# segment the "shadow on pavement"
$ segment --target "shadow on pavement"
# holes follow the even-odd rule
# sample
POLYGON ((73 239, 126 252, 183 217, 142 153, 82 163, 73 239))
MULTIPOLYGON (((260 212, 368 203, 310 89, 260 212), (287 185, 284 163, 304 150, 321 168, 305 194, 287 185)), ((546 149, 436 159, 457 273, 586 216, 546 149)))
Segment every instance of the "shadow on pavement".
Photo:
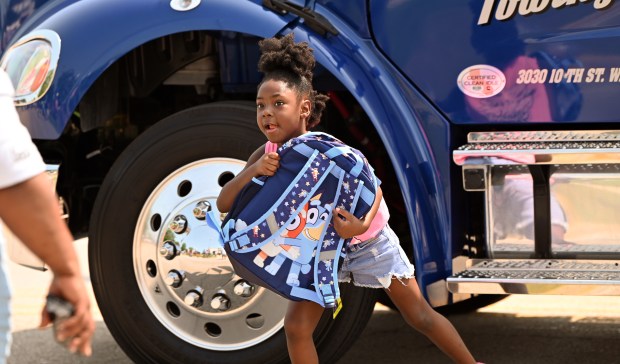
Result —
POLYGON ((93 356, 89 358, 85 358, 71 353, 63 347, 53 342, 52 335, 52 328, 25 330, 13 333, 13 338, 12 353, 8 360, 8 364, 22 364, 26 363, 39 364, 74 364, 83 363, 96 364, 110 363, 119 364, 132 363, 112 338, 104 322, 98 321, 96 324, 96 329, 93 340, 93 356))
MULTIPOLYGON (((451 314, 446 316, 455 327, 477 360, 490 364, 496 363, 507 364, 523 364, 608 363, 617 362, 620 355, 620 346, 618 342, 620 335, 620 319, 588 317, 577 319, 573 317, 523 317, 513 314, 506 314, 473 312, 466 314, 451 314)), ((406 324, 396 310, 375 311, 371 320, 360 338, 337 364, 387 363, 394 364, 414 363, 435 364, 444 364, 452 362, 424 336, 406 324)))
MULTIPOLYGON (((587 316, 525 317, 519 314, 505 313, 473 312, 465 314, 447 314, 446 316, 457 329, 476 358, 488 364, 516 364, 615 363, 620 356, 620 318, 587 316)), ((443 364, 452 362, 424 336, 408 326, 397 311, 385 309, 376 309, 368 325, 359 339, 337 364, 402 364, 406 363, 443 364)), ((114 341, 104 323, 98 320, 93 343, 93 358, 82 358, 72 354, 53 342, 51 328, 43 330, 34 329, 14 332, 12 354, 8 361, 9 364, 75 364, 79 363, 98 364, 127 364, 132 363, 114 341)))

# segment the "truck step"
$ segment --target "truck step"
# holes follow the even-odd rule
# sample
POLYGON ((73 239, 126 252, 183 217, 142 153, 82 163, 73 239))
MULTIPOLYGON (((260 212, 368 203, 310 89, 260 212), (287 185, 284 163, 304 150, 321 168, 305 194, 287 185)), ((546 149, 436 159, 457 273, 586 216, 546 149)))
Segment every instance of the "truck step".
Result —
POLYGON ((453 152, 454 161, 459 165, 468 164, 491 164, 496 165, 521 163, 526 164, 583 164, 620 163, 620 131, 614 130, 604 131, 543 131, 521 132, 476 132, 468 134, 468 144, 463 145, 453 152))
MULTIPOLYGON (((614 244, 615 241, 608 244, 582 244, 560 243, 554 245, 553 248, 554 253, 588 253, 592 254, 599 253, 605 254, 610 253, 620 253, 620 244, 614 244)), ((522 252, 526 253, 533 252, 534 248, 533 244, 503 243, 494 245, 493 250, 494 253, 505 253, 522 252)))
POLYGON ((469 260, 467 264, 468 268, 447 279, 448 289, 454 293, 487 294, 553 294, 576 295, 620 295, 620 261, 602 260, 561 260, 531 259, 511 260, 469 260))

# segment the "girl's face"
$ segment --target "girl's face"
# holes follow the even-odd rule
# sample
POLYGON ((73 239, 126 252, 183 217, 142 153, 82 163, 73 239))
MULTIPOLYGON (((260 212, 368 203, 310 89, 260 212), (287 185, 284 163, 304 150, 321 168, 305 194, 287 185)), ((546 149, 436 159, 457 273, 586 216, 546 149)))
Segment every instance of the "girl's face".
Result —
POLYGON ((310 114, 310 101, 306 98, 299 98, 298 93, 283 81, 269 79, 263 82, 258 91, 256 100, 257 110, 257 123, 260 130, 271 142, 280 145, 292 138, 299 136, 307 132, 306 126, 308 118, 310 114))

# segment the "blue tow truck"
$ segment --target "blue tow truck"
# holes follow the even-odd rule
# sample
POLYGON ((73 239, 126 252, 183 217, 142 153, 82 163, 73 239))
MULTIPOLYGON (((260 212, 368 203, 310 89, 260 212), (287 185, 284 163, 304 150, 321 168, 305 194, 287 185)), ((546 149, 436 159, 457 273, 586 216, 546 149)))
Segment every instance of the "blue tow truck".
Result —
MULTIPOLYGON (((425 297, 435 307, 465 304, 478 307, 511 294, 557 294, 620 295, 620 114, 616 108, 620 91, 620 6, 613 0, 7 0, 0 2, 0 66, 8 72, 16 88, 15 106, 47 163, 57 171, 56 191, 74 235, 88 235, 91 278, 98 305, 113 337, 132 360, 141 363, 284 363, 288 361, 283 328, 286 300, 237 276, 205 220, 224 184, 243 168, 246 159, 265 140, 255 124, 255 91, 261 76, 257 71, 259 39, 293 33, 296 40, 308 42, 318 60, 314 87, 331 98, 320 128, 364 152, 382 181, 385 198, 392 212, 391 223, 416 269, 416 278, 425 297)), ((386 301, 381 292, 342 285, 344 308, 336 320, 326 313, 314 334, 322 362, 333 363, 349 348, 366 325, 376 301, 386 301)))

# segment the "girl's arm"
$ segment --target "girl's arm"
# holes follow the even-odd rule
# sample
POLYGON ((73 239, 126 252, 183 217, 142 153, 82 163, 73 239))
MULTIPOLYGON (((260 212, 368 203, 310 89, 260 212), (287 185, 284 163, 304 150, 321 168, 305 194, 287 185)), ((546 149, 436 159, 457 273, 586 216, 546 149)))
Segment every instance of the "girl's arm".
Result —
POLYGON ((359 219, 349 212, 339 208, 334 209, 336 213, 333 218, 334 227, 339 236, 345 239, 360 235, 367 231, 371 224, 371 223, 379 209, 383 195, 381 187, 378 187, 373 205, 367 214, 361 219, 359 219))
POLYGON ((218 197, 216 202, 218 210, 224 213, 230 210, 235 199, 244 186, 251 181, 253 177, 258 177, 263 175, 272 176, 276 172, 279 167, 279 155, 275 152, 264 154, 265 146, 261 145, 250 157, 242 171, 231 180, 224 185, 218 197))

